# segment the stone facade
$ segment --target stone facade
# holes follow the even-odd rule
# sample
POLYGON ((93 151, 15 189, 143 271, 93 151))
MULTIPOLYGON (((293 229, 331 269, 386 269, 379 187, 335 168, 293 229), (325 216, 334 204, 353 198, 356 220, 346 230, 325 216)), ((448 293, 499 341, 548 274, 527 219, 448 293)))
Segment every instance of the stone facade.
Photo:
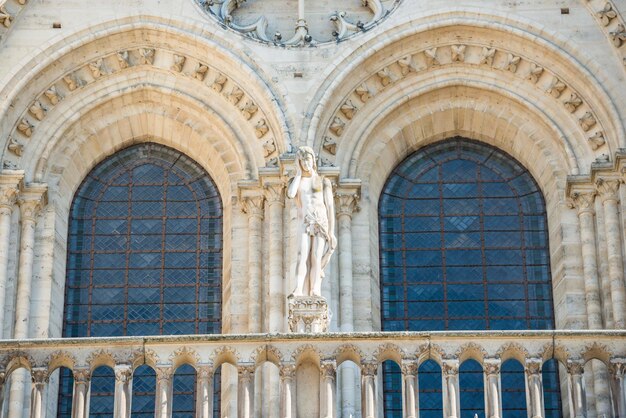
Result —
MULTIPOLYGON (((320 157, 320 172, 333 181, 336 193, 338 249, 327 271, 323 289, 332 314, 330 330, 357 334, 348 355, 337 354, 335 342, 300 341, 325 377, 317 388, 331 404, 335 391, 334 368, 346 358, 362 364, 379 361, 364 332, 381 330, 377 201, 389 173, 408 155, 427 144, 458 135, 496 146, 521 162, 535 178, 546 199, 556 327, 563 330, 596 330, 604 349, 572 342, 558 359, 570 373, 562 382, 565 416, 612 416, 611 403, 623 416, 626 405, 623 382, 624 335, 599 331, 626 328, 625 225, 626 120, 626 4, 617 0, 528 0, 513 2, 474 0, 325 1, 231 0, 209 4, 200 0, 70 1, 0 0, 0 337, 7 339, 44 339, 61 337, 69 211, 75 191, 95 164, 130 144, 151 141, 172 147, 194 158, 213 178, 222 197, 224 210, 223 333, 229 334, 288 332, 287 296, 295 284, 295 208, 285 197, 285 180, 293 173, 294 149, 310 145, 320 157), (579 380, 582 364, 593 358, 603 362, 613 376, 594 369, 584 385, 579 380)), ((33 377, 33 396, 26 389, 26 375, 16 375, 4 401, 5 416, 17 418, 30 400, 34 416, 56 411, 54 385, 43 385, 57 366, 89 368, 82 347, 65 360, 51 361, 51 344, 21 346, 9 341, 0 345, 0 369, 29 368, 33 377)), ((362 382, 356 370, 347 370, 337 396, 354 400, 351 411, 359 415, 361 382, 364 392, 362 409, 368 418, 379 414, 374 386, 376 373, 363 365, 362 382)), ((296 395, 290 379, 301 379, 311 370, 286 370, 297 362, 293 338, 284 347, 295 363, 266 357, 282 369, 272 379, 296 395)), ((97 363, 115 365, 119 373, 118 416, 124 416, 125 368, 133 365, 128 354, 122 361, 111 359, 97 363)), ((523 338, 510 336, 509 340, 525 347, 522 362, 549 356, 523 338)), ((247 363, 258 340, 243 338, 245 358, 223 352, 220 362, 247 363)), ((401 341, 394 355, 403 363, 420 358, 417 347, 401 341)), ((239 369, 239 398, 252 400, 249 371, 239 369)), ((451 367, 444 393, 454 392, 455 349, 442 348, 451 367)), ((226 385, 222 417, 238 414, 226 385)), ((256 411, 278 409, 278 395, 274 392, 256 411)), ((497 386, 491 385, 490 416, 498 416, 497 386)), ((529 411, 538 418, 541 404, 529 391, 529 411)), ((476 358, 494 357, 503 341, 476 358)), ((446 416, 458 416, 458 407, 450 403, 446 416)), ((407 393, 416 385, 410 376, 404 382, 407 393)), ((208 344, 197 364, 208 361, 208 344)), ((530 370, 528 387, 539 384, 530 370)), ((123 345, 145 348, 146 341, 123 345)), ((253 403, 239 407, 245 410, 252 415, 253 403)), ((100 343, 86 342, 85 351, 100 343)), ((292 409, 280 415, 294 417, 292 409)))

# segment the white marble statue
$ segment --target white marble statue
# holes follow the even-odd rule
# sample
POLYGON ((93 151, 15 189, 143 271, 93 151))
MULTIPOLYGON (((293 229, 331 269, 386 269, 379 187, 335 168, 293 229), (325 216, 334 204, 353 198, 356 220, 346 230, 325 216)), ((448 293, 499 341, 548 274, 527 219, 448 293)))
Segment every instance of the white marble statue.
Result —
POLYGON ((332 186, 329 180, 318 174, 316 161, 313 149, 303 145, 297 150, 295 163, 296 169, 296 175, 288 182, 287 197, 294 198, 298 211, 298 249, 296 269, 296 287, 291 296, 321 296, 321 285, 324 275, 323 271, 335 249, 337 241, 334 233, 335 219, 332 186))

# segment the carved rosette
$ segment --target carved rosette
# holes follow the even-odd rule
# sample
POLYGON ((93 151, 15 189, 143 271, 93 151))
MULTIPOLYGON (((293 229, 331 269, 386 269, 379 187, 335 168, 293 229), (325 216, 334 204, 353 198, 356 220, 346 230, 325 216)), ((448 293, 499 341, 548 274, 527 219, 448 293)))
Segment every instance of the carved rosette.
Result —
POLYGON ((313 333, 328 332, 329 316, 329 312, 328 305, 325 298, 316 296, 301 296, 293 297, 288 298, 288 310, 289 314, 288 319, 289 327, 291 332, 306 333, 313 333))

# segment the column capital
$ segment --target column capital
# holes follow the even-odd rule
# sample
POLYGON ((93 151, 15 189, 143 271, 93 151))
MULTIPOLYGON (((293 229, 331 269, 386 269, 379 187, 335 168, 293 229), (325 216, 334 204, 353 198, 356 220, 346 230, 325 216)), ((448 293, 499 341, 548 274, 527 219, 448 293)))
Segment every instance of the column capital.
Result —
POLYGON ((245 381, 247 382, 252 380, 253 379, 256 367, 255 365, 242 365, 238 366, 238 375, 240 380, 245 381))
POLYGON ((409 360, 403 359, 401 363, 401 371, 402 375, 409 376, 416 376, 418 372, 419 366, 418 362, 415 360, 409 360))
POLYGON ((295 378, 296 374, 296 365, 294 364, 285 364, 280 367, 279 372, 281 379, 291 379, 295 378))
POLYGON ((581 189, 573 190, 570 194, 569 203, 569 207, 577 209, 578 214, 587 212, 594 213, 594 206, 595 198, 597 194, 597 190, 594 188, 584 188, 586 189, 581 189))
POLYGON ((19 192, 23 187, 23 181, 24 175, 23 171, 11 171, 9 172, 5 171, 0 172, 0 208, 8 208, 10 211, 17 201, 19 192))
POLYGON ((6 374, 6 370, 1 370, 0 373, 0 388, 6 383, 6 379, 7 375, 6 374))
POLYGON ((202 378, 203 379, 208 378, 212 378, 214 374, 214 370, 212 366, 199 366, 197 370, 197 374, 198 378, 202 378))
POLYGON ((343 180, 338 185, 334 193, 336 202, 337 212, 338 216, 345 215, 351 217, 354 212, 360 209, 358 205, 360 199, 361 185, 360 180, 343 180))
POLYGON ((582 375, 584 372, 584 360, 580 359, 575 359, 577 360, 567 360, 567 362, 566 366, 567 370, 570 375, 582 375))
POLYGON ((609 371, 616 377, 623 377, 626 373, 626 359, 624 358, 615 358, 610 360, 610 362, 609 371))
POLYGON ((459 365, 459 360, 444 360, 442 364, 442 372, 444 376, 451 376, 458 375, 459 371, 460 363, 459 365))
POLYGON ((130 382, 132 378, 133 370, 131 364, 121 364, 114 367, 115 378, 117 382, 126 383, 130 382))
POLYGON ((31 377, 32 383, 36 385, 48 383, 49 375, 48 369, 44 367, 37 367, 32 369, 31 370, 31 377))
POLYGON ((279 204, 284 206, 285 202, 285 184, 281 181, 268 181, 264 182, 263 186, 265 193, 265 197, 271 207, 276 204, 279 204))
POLYGON ((156 378, 157 383, 164 381, 169 381, 171 380, 174 373, 172 367, 167 366, 165 367, 157 367, 155 368, 156 378))
POLYGON ((261 194, 254 195, 248 194, 242 194, 240 197, 240 204, 243 212, 247 214, 252 217, 256 217, 263 220, 264 214, 265 195, 261 194))
POLYGON ((530 359, 526 359, 525 366, 525 372, 529 375, 540 375, 542 371, 542 364, 543 362, 541 358, 528 358, 530 359))
POLYGON ((619 201, 619 197, 618 192, 622 179, 615 177, 600 177, 596 179, 596 187, 597 191, 603 202, 612 200, 619 201))
POLYGON ((320 365, 320 370, 322 377, 331 378, 335 379, 336 373, 337 365, 335 360, 323 360, 320 365))
POLYGON ((20 209, 22 220, 28 220, 35 221, 39 213, 47 203, 47 186, 44 184, 31 184, 24 188, 20 193, 18 197, 18 202, 20 209))
POLYGON ((73 369, 72 372, 74 382, 78 384, 81 383, 85 384, 89 382, 91 377, 91 373, 89 369, 73 369))
POLYGON ((361 371, 363 376, 376 376, 378 369, 379 364, 376 362, 366 361, 361 363, 361 371))
POLYGON ((500 373, 501 365, 501 360, 498 358, 486 358, 485 357, 483 366, 485 375, 489 376, 491 375, 495 375, 500 373))

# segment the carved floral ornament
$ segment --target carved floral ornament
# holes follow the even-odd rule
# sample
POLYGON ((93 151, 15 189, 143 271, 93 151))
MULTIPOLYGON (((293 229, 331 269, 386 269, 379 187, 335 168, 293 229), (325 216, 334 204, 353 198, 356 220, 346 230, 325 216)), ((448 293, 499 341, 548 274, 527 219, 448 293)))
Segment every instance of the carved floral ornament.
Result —
POLYGON ((27 0, 17 0, 10 4, 5 0, 0 0, 0 38, 2 38, 3 33, 9 29, 19 13, 23 10, 24 6, 27 4, 27 0))
POLYGON ((248 92, 236 82, 208 64, 183 55, 160 49, 144 47, 133 49, 117 51, 88 62, 55 80, 30 103, 18 119, 8 137, 7 146, 8 151, 5 155, 4 168, 9 169, 17 168, 25 147, 37 127, 47 116, 52 109, 69 96, 100 79, 137 66, 154 66, 195 80, 211 87, 213 91, 222 95, 232 108, 243 116, 253 130, 262 148, 267 166, 279 153, 274 135, 266 117, 248 92))
POLYGON ((626 22, 619 12, 615 5, 615 0, 587 0, 587 6, 600 25, 602 30, 612 43, 626 68, 626 49, 622 48, 626 41, 626 22))
MULTIPOLYGON (((306 18, 307 14, 302 14, 305 8, 299 6, 298 14, 293 16, 295 29, 295 33, 292 35, 279 32, 270 33, 270 26, 278 20, 284 20, 289 17, 282 11, 264 15, 248 16, 240 19, 237 15, 246 13, 246 9, 254 8, 255 0, 196 0, 200 7, 220 23, 252 39, 271 45, 286 47, 294 47, 313 46, 327 42, 336 42, 344 40, 354 35, 371 29, 390 14, 399 4, 400 0, 387 1, 375 0, 361 0, 361 9, 369 16, 365 21, 352 17, 350 12, 341 9, 342 7, 349 6, 351 2, 339 1, 330 4, 334 7, 326 6, 306 5, 313 8, 316 14, 326 13, 328 21, 332 22, 333 30, 329 31, 327 39, 317 39, 310 33, 306 18)), ((305 0, 299 0, 300 4, 305 0)))
POLYGON ((581 93, 577 91, 560 76, 534 61, 519 54, 496 47, 477 44, 462 44, 458 43, 427 48, 421 51, 409 54, 377 70, 372 71, 370 75, 356 86, 340 103, 329 120, 322 142, 322 158, 334 158, 341 138, 349 125, 359 111, 367 106, 371 99, 405 78, 438 67, 460 65, 468 65, 481 67, 491 70, 511 73, 560 102, 564 109, 572 115, 573 123, 578 126, 587 139, 590 147, 594 150, 602 149, 606 143, 604 131, 596 115, 581 93))

